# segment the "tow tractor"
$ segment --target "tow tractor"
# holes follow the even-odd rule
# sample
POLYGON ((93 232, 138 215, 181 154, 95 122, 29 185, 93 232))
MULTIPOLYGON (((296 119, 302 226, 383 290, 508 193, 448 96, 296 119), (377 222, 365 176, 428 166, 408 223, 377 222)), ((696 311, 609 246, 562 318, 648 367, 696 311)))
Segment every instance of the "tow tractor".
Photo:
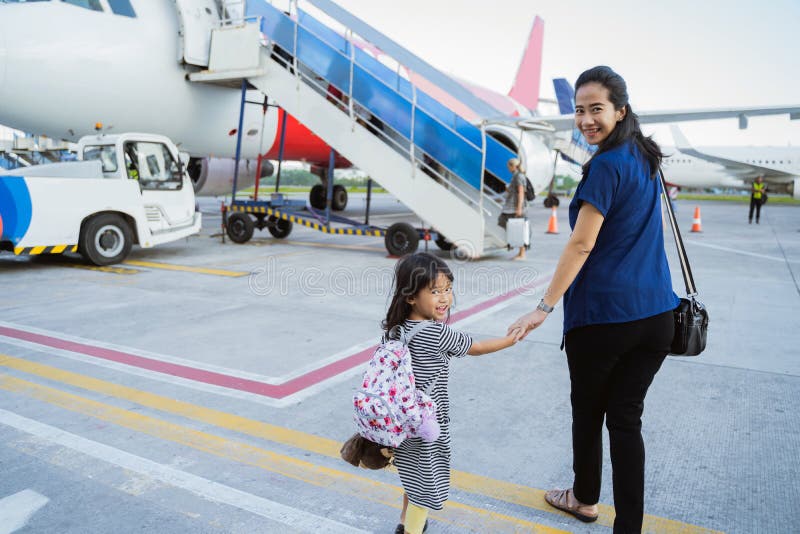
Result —
POLYGON ((147 248, 199 233, 201 226, 201 214, 197 211, 193 187, 177 148, 168 138, 152 134, 126 133, 114 135, 92 135, 81 138, 77 146, 77 161, 38 165, 0 172, 0 249, 19 254, 54 254, 77 251, 89 262, 102 266, 123 262, 134 244, 147 248))

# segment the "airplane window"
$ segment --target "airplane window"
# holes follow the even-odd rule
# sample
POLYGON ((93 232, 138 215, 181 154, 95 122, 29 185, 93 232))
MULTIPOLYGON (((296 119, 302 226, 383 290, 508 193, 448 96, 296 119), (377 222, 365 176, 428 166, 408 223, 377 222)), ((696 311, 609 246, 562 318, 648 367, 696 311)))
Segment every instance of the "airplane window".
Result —
POLYGON ((114 14, 119 15, 135 18, 136 14, 131 4, 130 0, 108 0, 111 9, 114 14))
POLYGON ((99 0, 61 0, 63 2, 87 9, 98 11, 103 11, 102 5, 101 5, 99 0))
POLYGON ((115 146, 111 145, 103 145, 99 146, 88 146, 84 148, 83 159, 85 161, 99 160, 102 164, 102 169, 104 173, 112 173, 116 172, 118 167, 115 146))

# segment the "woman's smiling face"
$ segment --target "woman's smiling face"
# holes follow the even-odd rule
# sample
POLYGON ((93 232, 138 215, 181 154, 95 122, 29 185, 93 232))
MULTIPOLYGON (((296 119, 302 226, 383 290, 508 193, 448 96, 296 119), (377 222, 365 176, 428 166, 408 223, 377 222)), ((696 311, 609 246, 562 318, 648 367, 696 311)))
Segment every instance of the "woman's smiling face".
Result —
POLYGON ((616 110, 609 98, 609 89, 596 82, 591 82, 580 86, 575 95, 575 125, 581 132, 589 145, 597 145, 603 142, 612 133, 617 123, 624 118, 627 109, 616 110))

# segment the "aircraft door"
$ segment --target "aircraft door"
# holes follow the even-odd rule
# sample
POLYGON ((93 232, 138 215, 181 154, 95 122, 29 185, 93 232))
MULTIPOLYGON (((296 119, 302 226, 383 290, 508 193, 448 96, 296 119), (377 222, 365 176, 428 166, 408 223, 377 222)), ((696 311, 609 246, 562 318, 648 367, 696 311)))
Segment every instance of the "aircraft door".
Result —
POLYGON ((200 66, 208 66, 211 35, 211 30, 219 26, 220 17, 217 0, 174 0, 176 5, 180 27, 182 57, 178 59, 190 64, 200 66))
POLYGON ((128 177, 139 181, 141 191, 149 228, 153 234, 190 224, 194 216, 194 195, 190 180, 184 176, 178 159, 174 157, 166 145, 156 142, 127 142, 124 148, 128 177))

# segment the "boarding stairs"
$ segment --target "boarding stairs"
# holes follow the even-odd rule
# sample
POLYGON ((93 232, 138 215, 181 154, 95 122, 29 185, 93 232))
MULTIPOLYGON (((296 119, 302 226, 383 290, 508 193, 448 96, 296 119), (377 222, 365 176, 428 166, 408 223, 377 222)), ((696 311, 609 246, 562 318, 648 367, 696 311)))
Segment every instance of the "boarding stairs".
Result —
MULTIPOLYGON (((329 0, 306 0, 345 29, 336 30, 292 4, 291 15, 262 0, 237 1, 205 0, 219 7, 220 24, 210 29, 208 55, 206 68, 189 74, 190 81, 237 86, 243 79, 281 106, 352 163, 365 172, 467 256, 478 257, 491 248, 505 246, 505 231, 497 225, 503 196, 486 186, 487 177, 507 183, 511 178, 505 162, 516 154, 486 134, 485 125, 470 123, 416 87, 401 72, 412 71, 440 87, 481 117, 499 117, 500 113, 466 89, 329 0)), ((182 16, 185 37, 191 33, 192 16, 182 16)))

